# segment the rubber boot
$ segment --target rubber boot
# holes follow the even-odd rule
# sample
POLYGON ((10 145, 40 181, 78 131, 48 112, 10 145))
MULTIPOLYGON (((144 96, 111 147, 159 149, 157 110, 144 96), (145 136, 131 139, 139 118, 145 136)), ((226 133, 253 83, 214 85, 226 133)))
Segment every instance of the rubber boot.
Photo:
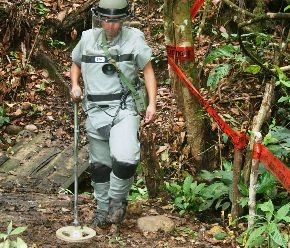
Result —
POLYGON ((128 195, 134 180, 134 176, 128 179, 121 179, 115 176, 114 173, 111 173, 110 180, 110 189, 108 194, 110 199, 109 200, 109 210, 108 219, 111 223, 116 224, 120 224, 124 219, 126 211, 127 203, 127 197, 128 195))
POLYGON ((120 224, 123 222, 126 212, 127 205, 127 201, 125 200, 121 200, 110 198, 109 205, 108 221, 113 224, 120 224))
POLYGON ((96 183, 92 181, 91 184, 93 186, 94 190, 94 196, 96 200, 97 206, 97 208, 94 216, 92 220, 92 225, 95 226, 99 226, 99 227, 107 225, 108 223, 107 219, 109 206, 109 200, 108 191, 110 187, 110 182, 100 183, 96 183))

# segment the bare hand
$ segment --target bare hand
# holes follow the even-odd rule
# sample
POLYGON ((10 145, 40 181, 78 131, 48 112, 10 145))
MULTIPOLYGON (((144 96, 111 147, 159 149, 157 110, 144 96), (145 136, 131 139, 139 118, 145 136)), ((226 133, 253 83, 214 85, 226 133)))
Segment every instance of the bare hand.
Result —
POLYGON ((155 118, 156 112, 156 107, 153 105, 148 105, 146 112, 145 119, 145 124, 152 122, 155 118))
POLYGON ((81 101, 82 99, 82 91, 80 87, 78 86, 73 86, 71 90, 70 95, 72 99, 72 101, 77 102, 81 101))

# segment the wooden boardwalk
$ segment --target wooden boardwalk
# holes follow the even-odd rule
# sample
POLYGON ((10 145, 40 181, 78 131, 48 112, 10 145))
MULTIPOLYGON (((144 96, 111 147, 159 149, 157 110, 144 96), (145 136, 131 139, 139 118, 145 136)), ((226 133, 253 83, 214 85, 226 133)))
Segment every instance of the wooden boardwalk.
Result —
MULTIPOLYGON (((52 141, 52 137, 47 133, 39 133, 33 137, 24 139, 15 145, 7 154, 0 157, 0 189, 4 190, 4 191, 15 188, 20 188, 24 190, 42 193, 55 193, 62 189, 67 189, 73 184, 74 180, 73 169, 74 165, 73 156, 73 144, 66 147, 57 139, 52 141)), ((88 146, 86 145, 79 150, 78 155, 78 171, 79 177, 85 172, 89 165, 88 160, 88 146)))

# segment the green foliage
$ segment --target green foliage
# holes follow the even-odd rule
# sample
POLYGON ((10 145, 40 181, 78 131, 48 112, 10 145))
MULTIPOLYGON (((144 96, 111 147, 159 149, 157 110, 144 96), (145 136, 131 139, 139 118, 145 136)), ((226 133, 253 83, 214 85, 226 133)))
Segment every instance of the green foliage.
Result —
POLYGON ((277 66, 275 66, 276 72, 277 70, 278 77, 278 81, 276 81, 276 86, 280 86, 284 92, 285 92, 286 96, 282 96, 278 101, 278 103, 282 103, 286 104, 287 102, 289 105, 290 101, 290 95, 288 93, 290 89, 290 81, 280 68, 277 66))
MULTIPOLYGON (((227 44, 214 49, 209 54, 204 60, 204 65, 215 62, 218 65, 211 69, 207 82, 207 86, 209 86, 211 90, 215 90, 217 87, 220 80, 230 75, 231 71, 235 68, 235 73, 240 71, 248 73, 255 75, 261 72, 261 66, 254 64, 250 64, 245 55, 240 52, 240 46, 234 46, 231 44, 227 44), (219 59, 223 61, 223 63, 219 63, 219 59)), ((248 33, 242 35, 244 45, 252 50, 256 53, 259 58, 264 59, 269 59, 269 51, 273 51, 273 49, 279 45, 272 41, 272 36, 264 33, 254 32, 256 33, 248 33)), ((235 41, 237 39, 237 35, 233 34, 229 35, 226 31, 222 31, 221 36, 225 38, 227 42, 235 41)), ((279 100, 282 101, 289 101, 290 97, 284 97, 279 100)), ((267 62, 263 64, 267 67, 267 62)), ((217 32, 214 33, 217 35, 217 32)), ((282 82, 285 83, 285 80, 282 82)))
POLYGON ((255 246, 263 247, 276 248, 280 247, 287 248, 287 240, 289 239, 289 235, 280 233, 282 232, 279 230, 281 222, 286 224, 286 225, 290 223, 290 203, 280 207, 276 212, 273 204, 271 200, 257 205, 258 214, 253 218, 254 224, 249 228, 241 235, 240 240, 245 238, 246 236, 247 240, 245 247, 257 247, 255 246))
POLYGON ((245 72, 250 73, 254 75, 260 72, 261 71, 261 67, 258 65, 251 65, 249 66, 244 69, 245 72))
POLYGON ((51 36, 48 40, 49 47, 50 46, 54 48, 65 46, 66 44, 65 42, 54 39, 52 39, 51 36))
POLYGON ((129 202, 130 201, 134 201, 144 199, 148 199, 148 193, 145 183, 144 185, 144 180, 141 178, 140 178, 132 185, 130 193, 128 197, 129 202))
POLYGON ((201 190, 207 185, 204 183, 199 184, 195 181, 194 183, 192 176, 187 176, 181 185, 175 182, 170 182, 172 183, 165 182, 166 189, 171 193, 174 200, 173 201, 173 210, 179 210, 179 214, 182 215, 186 213, 188 211, 195 211, 199 210, 199 205, 200 205, 202 201, 202 197, 200 194, 201 190))
POLYGON ((196 239, 198 235, 198 233, 197 232, 188 227, 180 226, 181 227, 176 227, 174 231, 178 234, 176 235, 179 235, 184 236, 184 235, 188 236, 193 239, 196 239))
POLYGON ((240 50, 239 51, 239 47, 230 44, 228 45, 224 45, 211 51, 208 56, 204 59, 204 64, 212 63, 216 60, 221 58, 225 60, 226 59, 230 62, 228 63, 222 63, 217 65, 210 71, 209 76, 207 82, 207 86, 209 86, 211 90, 212 90, 216 89, 220 80, 225 77, 228 76, 232 68, 232 65, 231 65, 233 61, 237 61, 244 60, 239 54, 240 50))
POLYGON ((9 123, 10 121, 10 119, 7 115, 3 107, 0 106, 0 127, 1 127, 5 124, 9 123))
POLYGON ((220 64, 216 66, 210 71, 209 76, 207 82, 207 86, 211 88, 209 89, 212 90, 216 89, 220 80, 228 75, 231 69, 231 65, 226 63, 222 64, 220 64))
POLYGON ((58 194, 65 194, 70 195, 74 195, 74 194, 71 190, 62 188, 60 188, 58 192, 58 194))
POLYGON ((285 12, 290 9, 290 5, 289 5, 284 8, 284 12, 285 12))
POLYGON ((212 50, 206 58, 205 58, 203 63, 206 64, 210 63, 214 61, 219 58, 223 58, 226 57, 230 58, 234 58, 235 55, 234 54, 239 51, 237 47, 235 47, 230 44, 231 45, 224 45, 219 48, 212 50))
POLYGON ((112 236, 114 237, 110 237, 109 240, 109 244, 112 245, 118 245, 118 247, 123 246, 121 247, 125 246, 125 243, 121 236, 112 236))
POLYGON ((46 86, 45 82, 42 81, 40 85, 37 87, 36 92, 41 92, 45 91, 46 87, 46 86))
POLYGON ((10 51, 9 56, 10 54, 9 58, 13 60, 19 59, 19 55, 18 52, 14 51, 10 51))
POLYGON ((45 15, 49 13, 51 11, 49 10, 51 9, 47 8, 46 7, 43 2, 44 1, 37 1, 37 2, 34 6, 34 8, 39 15, 45 15))
POLYGON ((220 209, 224 210, 228 209, 231 205, 231 200, 232 182, 233 178, 232 167, 232 163, 229 162, 224 160, 223 165, 224 170, 222 170, 211 172, 204 170, 202 170, 200 177, 205 180, 210 182, 210 185, 204 188, 201 193, 203 197, 203 202, 200 206, 200 211, 208 209, 215 203, 215 209, 222 208, 220 209))
POLYGON ((276 126, 276 123, 274 119, 273 122, 269 127, 269 130, 267 135, 264 137, 263 144, 273 153, 278 157, 281 159, 289 158, 290 156, 290 130, 284 127, 280 126, 276 126))
POLYGON ((31 108, 32 108, 28 113, 27 115, 29 116, 40 115, 41 113, 41 109, 38 105, 34 104, 31 104, 31 108))
POLYGON ((13 229, 12 225, 12 221, 11 221, 8 226, 7 229, 7 233, 0 233, 0 240, 2 240, 3 238, 4 241, 0 243, 0 248, 25 248, 29 247, 27 245, 21 238, 17 237, 16 240, 11 240, 11 236, 19 235, 27 229, 27 227, 18 227, 14 229, 13 229))

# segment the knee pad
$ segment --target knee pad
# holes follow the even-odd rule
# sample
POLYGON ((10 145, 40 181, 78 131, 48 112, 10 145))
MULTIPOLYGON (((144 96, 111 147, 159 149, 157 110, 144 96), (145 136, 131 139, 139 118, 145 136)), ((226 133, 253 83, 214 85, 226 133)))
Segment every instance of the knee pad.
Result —
POLYGON ((110 174, 112 170, 111 168, 105 165, 101 164, 97 162, 93 163, 91 163, 90 166, 91 180, 96 183, 104 183, 110 181, 110 174))
POLYGON ((121 179, 128 179, 134 176, 137 166, 136 164, 132 164, 123 162, 113 161, 112 169, 115 176, 121 179))

